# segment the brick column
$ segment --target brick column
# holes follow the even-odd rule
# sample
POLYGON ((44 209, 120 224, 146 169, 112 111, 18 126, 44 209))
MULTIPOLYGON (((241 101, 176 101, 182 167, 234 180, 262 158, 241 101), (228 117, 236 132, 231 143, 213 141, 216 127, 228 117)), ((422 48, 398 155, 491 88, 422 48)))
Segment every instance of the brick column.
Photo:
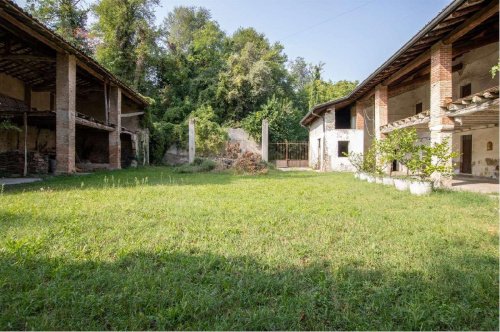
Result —
POLYGON ((379 140, 382 138, 382 133, 381 135, 380 127, 388 123, 388 87, 380 84, 375 87, 374 115, 374 129, 376 139, 379 140))
POLYGON ((355 106, 356 116, 355 129, 362 130, 364 130, 364 116, 362 112, 364 107, 362 103, 358 101, 356 101, 355 106))
POLYGON ((121 104, 122 100, 121 89, 115 86, 110 87, 109 100, 109 123, 115 126, 115 130, 109 133, 109 169, 121 169, 121 142, 120 138, 121 128, 121 104))
MULTIPOLYGON (((429 124, 431 144, 439 143, 448 138, 449 148, 450 153, 452 149, 452 137, 454 126, 453 120, 445 116, 445 105, 452 100, 452 44, 447 45, 440 43, 436 43, 431 49, 430 100, 430 120, 429 124)), ((451 183, 451 179, 442 177, 441 174, 434 174, 433 179, 436 186, 449 186, 451 183)))
POLYGON ((56 114, 56 158, 57 164, 56 173, 73 173, 75 170, 75 110, 76 88, 76 61, 74 56, 65 54, 58 53, 56 61, 56 98, 55 102, 56 114))

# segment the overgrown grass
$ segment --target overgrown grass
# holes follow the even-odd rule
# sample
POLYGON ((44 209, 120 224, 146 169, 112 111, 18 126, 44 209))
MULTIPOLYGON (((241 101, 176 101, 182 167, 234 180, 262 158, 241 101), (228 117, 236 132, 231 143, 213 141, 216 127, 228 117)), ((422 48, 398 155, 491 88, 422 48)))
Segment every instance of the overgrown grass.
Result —
POLYGON ((178 174, 167 168, 145 169, 98 173, 90 176, 60 177, 40 183, 5 189, 0 199, 0 329, 100 330, 105 329, 258 329, 337 329, 362 330, 409 329, 498 330, 498 203, 490 197, 475 194, 439 192, 427 197, 417 197, 382 186, 354 180, 350 174, 333 174, 273 172, 265 176, 239 176, 227 174, 178 174))

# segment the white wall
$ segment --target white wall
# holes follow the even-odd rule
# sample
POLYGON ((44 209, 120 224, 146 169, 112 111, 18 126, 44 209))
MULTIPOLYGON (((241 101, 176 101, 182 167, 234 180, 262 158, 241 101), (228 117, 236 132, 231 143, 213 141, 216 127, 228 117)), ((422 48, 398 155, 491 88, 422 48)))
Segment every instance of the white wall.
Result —
MULTIPOLYGON (((472 175, 484 177, 498 177, 498 170, 495 169, 499 164, 499 136, 498 127, 494 127, 490 128, 486 128, 454 133, 452 138, 453 142, 453 151, 461 153, 461 136, 466 135, 472 135, 472 175), (487 151, 487 144, 490 140, 493 144, 493 148, 491 151, 487 151)), ((455 172, 459 174, 460 168, 460 156, 454 160, 455 168, 455 172)))
POLYGON ((364 129, 335 129, 334 111, 324 113, 326 130, 325 137, 325 143, 323 141, 323 118, 318 118, 312 122, 309 128, 309 164, 311 168, 318 169, 323 169, 327 171, 355 171, 355 169, 349 161, 347 157, 338 157, 338 141, 349 141, 349 152, 363 153, 364 129), (323 144, 325 144, 325 148, 323 153, 323 144), (319 139, 320 145, 318 144, 319 139))

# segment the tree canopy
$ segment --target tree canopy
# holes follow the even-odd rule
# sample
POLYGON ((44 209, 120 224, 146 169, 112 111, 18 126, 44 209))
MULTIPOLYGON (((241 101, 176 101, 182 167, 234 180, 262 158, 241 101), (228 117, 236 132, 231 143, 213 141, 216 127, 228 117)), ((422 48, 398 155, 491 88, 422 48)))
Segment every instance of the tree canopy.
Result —
POLYGON ((358 82, 343 80, 335 82, 322 79, 323 63, 311 64, 301 57, 289 60, 281 43, 270 41, 265 35, 252 28, 241 28, 230 35, 223 31, 206 8, 181 6, 174 8, 157 27, 155 13, 160 0, 96 0, 90 7, 85 0, 27 0, 26 7, 30 12, 69 41, 85 49, 113 73, 143 94, 153 98, 154 102, 149 109, 148 122, 151 132, 152 156, 158 162, 171 144, 185 144, 187 136, 184 132, 190 116, 196 116, 203 125, 203 135, 198 139, 214 141, 200 142, 207 153, 220 145, 224 127, 243 126, 255 139, 260 139, 260 125, 263 118, 269 119, 271 141, 302 140, 307 139, 307 130, 298 123, 309 109, 316 104, 341 97, 352 91, 358 82))

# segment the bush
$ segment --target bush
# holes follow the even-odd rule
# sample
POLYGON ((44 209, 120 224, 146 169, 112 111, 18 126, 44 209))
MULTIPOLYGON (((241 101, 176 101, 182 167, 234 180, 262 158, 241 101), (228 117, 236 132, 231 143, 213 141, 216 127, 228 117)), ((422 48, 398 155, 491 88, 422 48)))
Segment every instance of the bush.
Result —
POLYGON ((195 118, 195 127, 196 153, 205 156, 212 156, 220 154, 229 138, 228 135, 227 130, 221 127, 216 121, 216 116, 211 106, 200 106, 191 116, 195 118))
POLYGON ((260 155, 249 152, 245 152, 234 162, 233 168, 237 173, 256 174, 267 174, 268 170, 268 165, 262 160, 260 155))
POLYGON ((430 180, 433 173, 439 173, 445 176, 451 176, 453 173, 453 168, 450 161, 459 155, 455 152, 449 152, 449 140, 445 139, 440 143, 435 143, 430 145, 422 144, 416 147, 411 159, 408 163, 408 167, 412 174, 413 175, 418 177, 422 180, 430 180))
POLYGON ((175 172, 180 173, 190 173, 209 172, 215 169, 217 165, 217 163, 212 160, 208 159, 199 158, 195 158, 194 162, 190 164, 186 164, 175 168, 175 172))

